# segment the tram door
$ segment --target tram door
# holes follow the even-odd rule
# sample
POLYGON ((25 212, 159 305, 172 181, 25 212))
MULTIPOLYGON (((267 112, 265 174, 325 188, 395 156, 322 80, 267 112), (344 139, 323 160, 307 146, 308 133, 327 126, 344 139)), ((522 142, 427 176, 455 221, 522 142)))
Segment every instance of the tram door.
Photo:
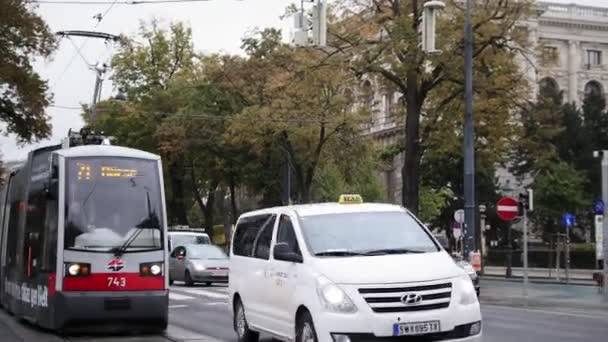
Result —
POLYGON ((6 253, 7 238, 8 224, 8 213, 10 210, 10 205, 7 201, 7 198, 9 190, 10 180, 10 176, 5 183, 0 192, 0 307, 4 307, 5 299, 4 299, 6 291, 5 284, 6 253))
POLYGON ((41 325, 46 326, 50 323, 49 304, 49 286, 53 291, 55 284, 56 262, 53 258, 56 254, 56 242, 58 207, 58 199, 50 196, 47 190, 49 186, 51 177, 51 152, 58 148, 54 146, 33 151, 30 156, 30 168, 26 198, 27 198, 27 206, 25 212, 25 228, 22 236, 21 267, 20 271, 21 285, 21 314, 32 319, 41 325))

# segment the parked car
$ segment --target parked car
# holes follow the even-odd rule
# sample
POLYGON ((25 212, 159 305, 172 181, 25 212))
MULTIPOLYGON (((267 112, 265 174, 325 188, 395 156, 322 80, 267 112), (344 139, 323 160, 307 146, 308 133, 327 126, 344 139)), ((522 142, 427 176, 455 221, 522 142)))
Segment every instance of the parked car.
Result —
POLYGON ((228 283, 229 267, 229 261, 227 256, 222 249, 216 246, 208 244, 188 244, 190 245, 177 246, 170 255, 169 269, 170 275, 170 285, 175 281, 184 281, 186 286, 191 286, 197 283, 203 283, 209 286, 213 283, 228 283))
POLYGON ((172 252, 174 248, 178 246, 182 246, 190 244, 211 244, 211 241, 209 235, 200 231, 179 229, 181 230, 173 229, 168 230, 168 250, 172 252))

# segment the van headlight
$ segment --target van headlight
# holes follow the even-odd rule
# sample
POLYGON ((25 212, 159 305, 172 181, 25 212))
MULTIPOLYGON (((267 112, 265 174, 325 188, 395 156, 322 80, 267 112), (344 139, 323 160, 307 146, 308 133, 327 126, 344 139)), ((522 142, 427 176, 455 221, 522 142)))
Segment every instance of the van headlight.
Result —
POLYGON ((476 292, 473 283, 471 279, 468 275, 463 275, 456 279, 456 283, 457 283, 460 290, 460 305, 468 305, 476 303, 478 300, 476 292))
POLYGON ((317 292, 321 302, 327 310, 339 313, 353 313, 357 311, 357 307, 355 305, 345 292, 338 286, 325 277, 321 276, 317 279, 317 292))

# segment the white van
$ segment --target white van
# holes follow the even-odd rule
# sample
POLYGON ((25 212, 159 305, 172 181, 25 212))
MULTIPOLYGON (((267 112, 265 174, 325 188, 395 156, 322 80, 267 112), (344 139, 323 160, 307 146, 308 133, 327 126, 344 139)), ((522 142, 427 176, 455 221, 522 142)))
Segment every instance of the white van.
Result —
POLYGON ((400 336, 429 341, 482 341, 480 306, 470 277, 442 248, 423 225, 412 214, 402 207, 385 204, 368 204, 343 202, 339 203, 278 207, 243 214, 238 220, 231 248, 229 290, 235 330, 241 342, 257 341, 261 332, 281 340, 303 342, 353 342, 394 341, 396 336, 400 336))

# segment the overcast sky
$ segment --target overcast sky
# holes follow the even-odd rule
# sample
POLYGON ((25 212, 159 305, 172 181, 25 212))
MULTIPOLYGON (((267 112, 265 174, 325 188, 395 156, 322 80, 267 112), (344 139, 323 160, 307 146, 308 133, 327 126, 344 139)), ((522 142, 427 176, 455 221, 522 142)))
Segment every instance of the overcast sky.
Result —
MULTIPOLYGON (((53 31, 70 30, 96 30, 118 35, 124 33, 131 35, 136 33, 140 20, 160 19, 167 23, 174 21, 183 21, 192 27, 195 48, 199 51, 214 52, 240 53, 240 40, 246 33, 258 28, 273 26, 282 29, 288 35, 292 20, 281 21, 279 17, 293 0, 211 0, 207 2, 172 4, 132 5, 114 5, 96 28, 94 15, 108 11, 113 0, 102 0, 108 3, 99 5, 41 4, 38 10, 53 31)), ((77 48, 72 44, 79 46, 85 41, 81 38, 73 38, 73 43, 63 38, 59 47, 50 60, 38 62, 36 66, 41 75, 49 81, 50 89, 54 96, 54 105, 64 107, 80 107, 80 103, 90 103, 94 84, 94 73, 89 70, 84 60, 76 54, 77 48)), ((53 134, 51 139, 34 145, 44 145, 57 142, 66 134, 69 128, 82 128, 79 110, 51 107, 47 110, 52 119, 53 134)), ((89 39, 81 52, 89 64, 101 61, 107 62, 114 50, 102 42, 89 39)), ((0 138, 0 150, 4 160, 12 160, 24 158, 33 146, 18 147, 13 137, 1 137, 0 138)), ((561 3, 575 3, 608 7, 608 0, 552 0, 561 3)), ((107 80, 104 84, 102 98, 114 95, 115 91, 107 80)))

